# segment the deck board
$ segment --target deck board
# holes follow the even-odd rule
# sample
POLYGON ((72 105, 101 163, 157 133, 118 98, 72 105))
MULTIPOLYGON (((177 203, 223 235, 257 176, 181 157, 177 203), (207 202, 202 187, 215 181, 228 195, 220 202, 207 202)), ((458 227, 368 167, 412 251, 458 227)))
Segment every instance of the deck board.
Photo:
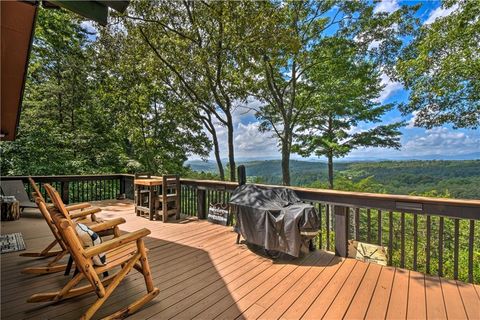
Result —
MULTIPOLYGON (((184 219, 180 222, 166 224, 137 217, 134 213, 132 204, 127 201, 105 201, 97 204, 103 208, 101 216, 106 218, 124 217, 128 222, 121 227, 126 232, 145 227, 151 229, 151 235, 144 241, 149 249, 149 259, 154 282, 160 289, 160 294, 145 307, 133 315, 130 319, 301 319, 317 319, 322 317, 330 319, 391 318, 468 318, 477 319, 480 313, 480 302, 478 286, 424 275, 420 273, 335 257, 331 252, 317 251, 299 259, 273 261, 250 249, 245 244, 235 245, 236 235, 231 229, 192 218, 184 219)), ((16 253, 3 254, 1 261, 1 318, 16 319, 77 319, 96 298, 92 294, 57 303, 29 304, 25 302, 31 294, 57 290, 69 279, 60 273, 40 276, 25 275, 19 272, 22 268, 42 265, 45 260, 21 257, 16 253)), ((52 237, 44 221, 34 214, 26 214, 21 220, 10 222, 2 222, 2 233, 22 232, 29 251, 40 250, 51 241, 52 237)), ((144 278, 139 274, 132 271, 96 315, 96 319, 107 315, 140 297, 145 291, 144 278)))

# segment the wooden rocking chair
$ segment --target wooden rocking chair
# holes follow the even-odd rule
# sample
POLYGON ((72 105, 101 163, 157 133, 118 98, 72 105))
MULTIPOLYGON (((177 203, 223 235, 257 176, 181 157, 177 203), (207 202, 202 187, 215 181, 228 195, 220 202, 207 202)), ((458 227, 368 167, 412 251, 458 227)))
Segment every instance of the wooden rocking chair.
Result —
POLYGON ((84 249, 72 222, 68 216, 68 212, 63 204, 59 195, 50 185, 46 184, 45 187, 55 206, 52 211, 52 216, 61 238, 72 256, 79 272, 58 292, 34 294, 26 302, 35 302, 58 301, 91 292, 95 292, 98 298, 81 317, 81 319, 91 319, 126 276, 133 268, 142 273, 146 285, 147 293, 134 302, 111 315, 106 318, 111 319, 125 318, 135 312, 158 295, 159 289, 154 287, 147 255, 147 250, 142 239, 151 232, 146 228, 106 241, 99 245, 84 249), (105 252, 107 256, 107 263, 102 266, 95 266, 92 257, 105 252), (118 272, 100 280, 99 274, 120 267, 118 272), (89 284, 79 287, 76 286, 85 278, 89 284))
MULTIPOLYGON (((47 207, 43 197, 34 192, 34 196, 41 213, 54 236, 54 241, 45 248, 41 253, 45 252, 44 257, 54 257, 46 266, 25 268, 20 272, 27 274, 45 274, 65 271, 65 275, 69 275, 73 262, 72 256, 69 258, 68 264, 60 264, 58 263, 68 252, 66 245, 64 244, 52 219, 50 212, 54 206, 47 207), (53 252, 49 250, 56 246, 58 244, 61 249, 53 252)), ((120 236, 118 225, 125 223, 125 218, 116 218, 102 222, 95 222, 87 223, 90 229, 102 236, 114 235, 116 237, 120 236)), ((85 215, 89 215, 93 212, 98 212, 100 209, 92 211, 87 210, 71 214, 67 211, 68 219, 85 217, 85 215)), ((37 257, 40 255, 30 255, 37 257)))
MULTIPOLYGON (((79 204, 71 205, 66 207, 70 213, 70 217, 74 219, 81 219, 90 216, 93 221, 95 218, 94 214, 102 211, 98 208, 92 208, 91 204, 87 203, 83 203, 79 204), (83 209, 90 208, 88 211, 83 209), (83 211, 77 212, 72 212, 80 210, 83 211)), ((27 257, 45 258, 49 257, 56 256, 63 252, 65 250, 55 251, 50 251, 58 244, 58 240, 55 238, 46 248, 39 252, 25 252, 20 254, 20 256, 27 257)), ((34 180, 29 176, 29 181, 33 190, 32 194, 34 195, 34 198, 38 198, 45 203, 47 202, 42 195, 34 180)), ((44 212, 40 212, 47 222, 51 230, 51 225, 45 216, 44 212)))

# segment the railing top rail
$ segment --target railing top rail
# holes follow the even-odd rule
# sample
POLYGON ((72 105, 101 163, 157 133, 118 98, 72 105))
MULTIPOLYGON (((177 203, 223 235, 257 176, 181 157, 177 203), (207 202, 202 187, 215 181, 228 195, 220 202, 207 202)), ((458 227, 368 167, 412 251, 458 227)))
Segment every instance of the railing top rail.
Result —
POLYGON ((131 175, 121 174, 89 174, 87 175, 47 175, 49 176, 41 175, 37 175, 15 176, 1 176, 0 179, 5 180, 18 180, 25 179, 29 177, 33 179, 73 179, 94 178, 115 177, 129 176, 131 175))
MULTIPOLYGON (((354 192, 324 189, 317 189, 291 186, 293 187, 287 187, 297 192, 297 193, 303 200, 326 202, 334 204, 351 206, 372 208, 385 210, 409 212, 423 214, 442 215, 459 218, 473 219, 477 220, 480 219, 480 200, 439 198, 416 196, 354 192)), ((224 187, 227 190, 233 190, 239 185, 234 182, 207 180, 181 179, 181 183, 191 185, 214 188, 224 187)), ((269 187, 282 187, 277 185, 273 185, 257 184, 257 185, 269 187)))

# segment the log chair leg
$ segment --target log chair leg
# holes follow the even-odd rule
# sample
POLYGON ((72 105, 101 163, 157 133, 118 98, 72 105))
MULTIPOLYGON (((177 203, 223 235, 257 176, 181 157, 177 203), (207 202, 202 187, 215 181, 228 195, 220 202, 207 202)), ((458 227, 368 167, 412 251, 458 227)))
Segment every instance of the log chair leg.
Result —
POLYGON ((87 320, 92 318, 93 316, 104 303, 108 299, 115 289, 121 282, 131 270, 140 258, 142 256, 138 253, 131 258, 123 269, 119 271, 113 280, 108 286, 105 291, 104 297, 99 297, 91 307, 82 315, 81 319, 87 320))
POLYGON ((70 292, 70 290, 74 288, 83 278, 83 274, 77 274, 60 290, 53 300, 53 301, 57 301, 62 300, 64 296, 70 292))
POLYGON ((135 313, 136 312, 146 304, 156 297, 159 293, 159 289, 158 288, 154 288, 153 292, 148 293, 128 306, 116 312, 115 313, 105 317, 104 320, 119 319, 123 319, 135 313))
POLYGON ((70 254, 66 269, 64 275, 67 276, 69 275, 72 267, 73 261, 73 259, 71 255, 70 254))
POLYGON ((142 271, 145 281, 147 289, 149 293, 153 291, 154 290, 154 286, 152 277, 148 260, 146 250, 143 239, 138 239, 137 242, 137 246, 139 251, 141 255, 140 261, 142 269, 142 271))
POLYGON ((57 240, 52 241, 44 250, 40 253, 40 255, 45 256, 54 246, 58 243, 57 240))

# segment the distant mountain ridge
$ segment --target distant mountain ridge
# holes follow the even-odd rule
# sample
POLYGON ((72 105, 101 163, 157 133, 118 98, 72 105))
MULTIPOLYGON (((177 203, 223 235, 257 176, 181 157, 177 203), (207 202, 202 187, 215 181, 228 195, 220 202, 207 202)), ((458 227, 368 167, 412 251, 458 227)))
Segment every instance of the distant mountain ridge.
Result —
MULTIPOLYGON (((452 197, 480 199, 480 160, 408 160, 404 161, 394 160, 387 161, 372 161, 338 162, 334 163, 335 178, 341 177, 356 182, 366 178, 373 178, 375 182, 381 184, 387 193, 401 194, 422 193, 434 190, 445 193, 449 193, 452 197)), ((319 161, 305 161, 291 160, 290 165, 291 185, 309 186, 313 183, 325 183, 327 179, 327 163, 319 161)), ((255 161, 237 161, 237 165, 242 164, 246 166, 247 177, 254 178, 260 182, 270 184, 282 184, 281 160, 257 160, 255 161)), ((185 164, 190 166, 192 170, 202 172, 217 173, 217 167, 215 161, 189 161, 185 164)))
MULTIPOLYGON (((380 156, 360 157, 351 156, 347 158, 336 159, 336 162, 367 162, 390 161, 405 161, 426 160, 424 161, 433 160, 480 160, 480 152, 473 152, 473 153, 450 155, 433 154, 417 156, 397 156, 394 158, 387 158, 380 156)), ((262 161, 280 161, 280 157, 239 157, 235 160, 240 163, 262 161)), ((290 161, 311 162, 315 163, 322 162, 326 162, 326 159, 318 158, 295 158, 290 161)), ((198 163, 210 163, 207 165, 216 167, 216 162, 211 159, 206 162, 199 160, 187 160, 186 165, 191 163, 195 165, 201 165, 198 163)), ((225 165, 228 163, 228 159, 222 157, 222 161, 225 165)))

